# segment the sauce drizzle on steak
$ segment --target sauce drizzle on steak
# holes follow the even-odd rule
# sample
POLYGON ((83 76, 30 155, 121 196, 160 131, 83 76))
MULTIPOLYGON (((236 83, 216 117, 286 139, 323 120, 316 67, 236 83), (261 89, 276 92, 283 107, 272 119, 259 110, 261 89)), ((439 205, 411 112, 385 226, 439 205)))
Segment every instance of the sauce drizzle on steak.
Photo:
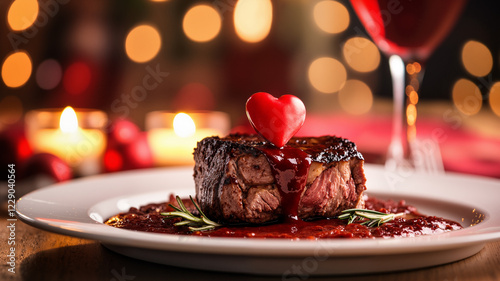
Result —
POLYGON ((280 194, 283 212, 287 219, 298 220, 298 208, 302 193, 306 185, 309 170, 312 160, 308 154, 297 148, 284 146, 283 148, 267 147, 259 149, 264 152, 272 168, 271 170, 280 194))

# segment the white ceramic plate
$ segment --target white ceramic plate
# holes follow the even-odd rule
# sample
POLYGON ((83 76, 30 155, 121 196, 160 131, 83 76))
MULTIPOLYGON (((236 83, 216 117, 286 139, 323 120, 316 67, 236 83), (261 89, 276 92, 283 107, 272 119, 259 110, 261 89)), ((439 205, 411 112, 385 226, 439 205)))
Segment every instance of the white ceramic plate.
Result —
POLYGON ((21 220, 35 227, 62 234, 101 241, 109 249, 128 256, 148 261, 182 267, 231 272, 281 275, 284 279, 296 274, 303 276, 333 274, 348 274, 402 270, 443 264, 466 258, 480 251, 486 242, 500 239, 500 206, 498 202, 500 190, 500 181, 492 179, 453 174, 431 175, 386 172, 381 166, 366 165, 368 195, 383 198, 404 199, 424 213, 445 217, 462 223, 465 229, 446 233, 413 238, 369 239, 336 239, 316 241, 294 241, 275 239, 213 238, 149 233, 114 228, 101 223, 106 219, 133 206, 137 207, 147 203, 164 202, 171 193, 183 196, 195 193, 191 169, 179 168, 144 170, 91 177, 59 184, 38 190, 23 197, 17 202, 17 213, 21 220))

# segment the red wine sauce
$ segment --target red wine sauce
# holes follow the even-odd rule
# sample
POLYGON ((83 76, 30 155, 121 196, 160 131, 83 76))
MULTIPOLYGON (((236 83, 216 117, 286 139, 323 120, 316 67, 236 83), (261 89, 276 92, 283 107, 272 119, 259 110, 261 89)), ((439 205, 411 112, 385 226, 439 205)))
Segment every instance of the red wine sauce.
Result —
MULTIPOLYGON (((119 214, 107 220, 105 224, 115 227, 132 230, 167 234, 215 237, 262 238, 273 238, 297 240, 335 239, 340 238, 412 237, 416 236, 441 233, 461 229, 462 227, 459 223, 433 216, 425 216, 419 213, 415 207, 408 205, 403 201, 381 200, 372 197, 366 198, 366 209, 390 213, 405 213, 405 217, 399 217, 378 227, 370 227, 357 223, 347 224, 346 220, 341 220, 333 218, 310 221, 290 220, 279 223, 260 225, 230 225, 219 227, 213 230, 191 232, 187 226, 174 226, 182 219, 178 218, 167 219, 160 213, 173 211, 169 204, 177 204, 173 194, 168 202, 144 205, 138 208, 132 208, 127 212, 119 214)), ((190 200, 186 198, 182 200, 189 210, 196 210, 190 200)))
POLYGON ((298 208, 299 202, 307 181, 308 173, 312 160, 309 155, 300 149, 286 146, 282 148, 269 147, 263 148, 261 150, 267 158, 271 166, 271 169, 280 193, 283 212, 287 220, 298 220, 298 208))

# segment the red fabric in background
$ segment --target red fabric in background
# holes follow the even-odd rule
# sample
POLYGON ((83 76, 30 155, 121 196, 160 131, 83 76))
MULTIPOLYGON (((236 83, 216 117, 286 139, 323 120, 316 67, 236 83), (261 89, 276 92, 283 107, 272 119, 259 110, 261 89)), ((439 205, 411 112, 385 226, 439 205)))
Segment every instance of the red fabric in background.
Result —
MULTIPOLYGON (((460 126, 438 120, 420 118, 417 125, 417 138, 433 138, 439 141, 445 171, 472 174, 500 178, 500 139, 483 136, 465 130, 460 126)), ((305 123, 296 136, 309 136, 334 135, 349 139, 357 144, 358 150, 362 152, 367 162, 372 163, 383 163, 391 135, 392 121, 389 116, 359 116, 361 117, 342 115, 313 115, 309 114, 306 119, 305 123)), ((238 127, 237 132, 254 132, 248 123, 238 127)))

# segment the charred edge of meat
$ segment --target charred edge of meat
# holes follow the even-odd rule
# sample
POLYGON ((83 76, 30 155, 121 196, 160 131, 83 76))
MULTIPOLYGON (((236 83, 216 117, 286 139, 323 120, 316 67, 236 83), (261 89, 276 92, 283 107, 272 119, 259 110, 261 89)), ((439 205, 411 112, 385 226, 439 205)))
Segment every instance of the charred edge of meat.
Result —
MULTIPOLYGON (((299 148, 307 153, 311 156, 313 161, 317 162, 328 163, 340 161, 346 161, 354 157, 358 159, 364 160, 362 154, 358 152, 355 144, 347 139, 334 136, 322 136, 318 137, 294 137, 286 144, 289 146, 299 148)), ((206 138, 198 143, 198 147, 202 146, 206 143, 209 145, 215 142, 219 143, 220 147, 230 150, 235 150, 257 156, 263 153, 258 148, 272 145, 269 142, 256 135, 231 134, 223 138, 217 136, 206 138)))

